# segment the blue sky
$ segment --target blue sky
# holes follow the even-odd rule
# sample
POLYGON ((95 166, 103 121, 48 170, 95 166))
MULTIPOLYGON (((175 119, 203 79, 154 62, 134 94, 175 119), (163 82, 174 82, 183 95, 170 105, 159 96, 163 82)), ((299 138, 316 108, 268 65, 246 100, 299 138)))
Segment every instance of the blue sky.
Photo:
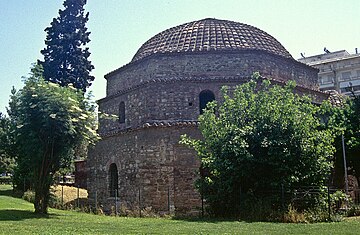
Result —
MULTIPOLYGON (((86 8, 90 13, 88 25, 91 42, 89 46, 92 54, 90 58, 95 68, 92 73, 96 78, 91 88, 96 100, 105 96, 106 82, 103 77, 107 73, 128 63, 142 44, 156 34, 168 28, 184 23, 209 17, 213 18, 231 20, 252 25, 261 29, 278 39, 291 54, 297 60, 302 52, 307 56, 323 53, 323 48, 326 47, 331 51, 346 49, 350 53, 354 53, 356 47, 360 49, 360 1, 355 0, 222 0, 88 0, 86 8)), ((63 0, 0 0, 0 112, 5 112, 12 86, 18 89, 23 85, 22 76, 26 76, 32 63, 43 58, 39 51, 45 47, 44 40, 46 35, 44 29, 49 26, 52 19, 58 16, 58 11, 62 6, 63 0)))

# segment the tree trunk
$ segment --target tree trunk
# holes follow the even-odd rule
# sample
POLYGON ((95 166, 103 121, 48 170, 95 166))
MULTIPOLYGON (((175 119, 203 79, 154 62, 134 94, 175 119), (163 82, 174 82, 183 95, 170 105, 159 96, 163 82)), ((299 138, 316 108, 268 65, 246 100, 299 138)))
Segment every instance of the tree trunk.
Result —
POLYGON ((50 196, 50 185, 48 177, 43 177, 46 179, 39 179, 35 186, 35 199, 34 203, 35 213, 42 214, 47 214, 48 212, 48 207, 50 196))
POLYGON ((35 202, 34 200, 35 213, 42 214, 47 214, 48 212, 48 207, 50 196, 50 187, 52 183, 52 177, 49 170, 50 162, 51 156, 52 158, 52 154, 54 143, 53 141, 52 144, 47 144, 45 147, 44 154, 42 160, 42 162, 37 171, 35 171, 35 202), (49 148, 51 151, 51 153, 49 153, 49 148), (50 148, 48 147, 51 146, 50 148))
POLYGON ((44 188, 40 186, 35 190, 35 199, 34 203, 35 213, 42 214, 47 214, 48 212, 49 194, 49 189, 44 188))

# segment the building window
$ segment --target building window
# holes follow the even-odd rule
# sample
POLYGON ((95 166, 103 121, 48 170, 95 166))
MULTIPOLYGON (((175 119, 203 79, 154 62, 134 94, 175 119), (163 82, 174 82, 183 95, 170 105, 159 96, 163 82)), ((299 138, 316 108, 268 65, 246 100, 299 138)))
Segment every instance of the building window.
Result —
POLYGON ((113 163, 110 165, 109 172, 109 189, 110 197, 113 197, 118 196, 118 174, 117 167, 115 163, 113 163))
POLYGON ((354 86, 352 87, 353 91, 359 91, 360 89, 360 85, 356 85, 358 86, 354 86))
POLYGON ((356 85, 358 86, 351 86, 345 87, 340 89, 341 93, 352 92, 356 92, 360 90, 360 85, 356 85))
POLYGON ((323 83, 323 78, 320 76, 318 76, 318 83, 321 84, 323 83))
POLYGON ((206 90, 202 91, 199 95, 199 102, 200 114, 202 114, 204 109, 206 108, 207 103, 211 102, 211 101, 215 100, 215 96, 214 93, 209 90, 206 90))
POLYGON ((350 80, 351 76, 351 72, 342 72, 341 74, 342 80, 350 80))
POLYGON ((333 83, 334 81, 334 76, 332 75, 326 75, 328 76, 319 77, 320 79, 320 84, 326 84, 333 83))
POLYGON ((121 102, 119 106, 119 123, 125 123, 125 103, 123 102, 121 102))

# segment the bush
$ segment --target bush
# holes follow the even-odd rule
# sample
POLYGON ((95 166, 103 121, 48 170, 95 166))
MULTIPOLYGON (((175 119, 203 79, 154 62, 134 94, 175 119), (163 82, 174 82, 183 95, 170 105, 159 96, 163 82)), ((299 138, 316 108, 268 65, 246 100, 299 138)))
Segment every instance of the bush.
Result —
POLYGON ((256 221, 267 221, 278 220, 279 216, 279 213, 277 213, 277 210, 273 208, 273 204, 271 199, 269 198, 263 198, 249 197, 243 201, 242 202, 240 208, 241 206, 240 213, 240 218, 245 220, 256 221))
POLYGON ((343 220, 343 216, 340 214, 333 214, 332 216, 331 214, 330 221, 331 222, 341 222, 343 220))
POLYGON ((50 207, 58 209, 63 209, 63 205, 61 203, 61 199, 57 197, 54 193, 52 193, 50 194, 49 205, 50 207))
POLYGON ((331 201, 331 205, 332 209, 338 211, 346 205, 350 200, 349 196, 345 193, 341 191, 337 190, 339 191, 334 192, 330 197, 331 201))
POLYGON ((299 212, 290 204, 287 211, 283 216, 283 221, 281 222, 290 223, 302 223, 307 222, 305 215, 303 212, 299 212))
POLYGON ((347 212, 347 216, 349 217, 354 216, 360 216, 360 205, 358 205, 352 204, 350 208, 347 212))
MULTIPOLYGON (((59 209, 62 209, 61 203, 59 199, 53 194, 50 194, 49 205, 51 207, 59 209)), ((23 199, 31 203, 34 203, 35 201, 35 192, 31 190, 28 190, 23 194, 22 199, 23 199)))
POLYGON ((23 199, 31 203, 34 203, 35 201, 35 192, 30 190, 28 190, 25 192, 24 193, 22 197, 23 199))

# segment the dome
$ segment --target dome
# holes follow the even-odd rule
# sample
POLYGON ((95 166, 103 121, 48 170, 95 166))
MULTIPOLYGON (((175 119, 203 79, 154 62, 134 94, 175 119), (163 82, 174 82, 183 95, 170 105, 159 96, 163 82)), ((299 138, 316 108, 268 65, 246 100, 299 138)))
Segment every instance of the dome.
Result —
POLYGON ((142 45, 133 58, 131 62, 137 61, 154 54, 161 53, 201 52, 202 51, 230 51, 253 50, 259 50, 264 51, 287 58, 293 58, 290 54, 275 38, 263 31, 255 27, 249 25, 231 21, 207 18, 197 21, 189 22, 166 30, 154 36, 142 45))

